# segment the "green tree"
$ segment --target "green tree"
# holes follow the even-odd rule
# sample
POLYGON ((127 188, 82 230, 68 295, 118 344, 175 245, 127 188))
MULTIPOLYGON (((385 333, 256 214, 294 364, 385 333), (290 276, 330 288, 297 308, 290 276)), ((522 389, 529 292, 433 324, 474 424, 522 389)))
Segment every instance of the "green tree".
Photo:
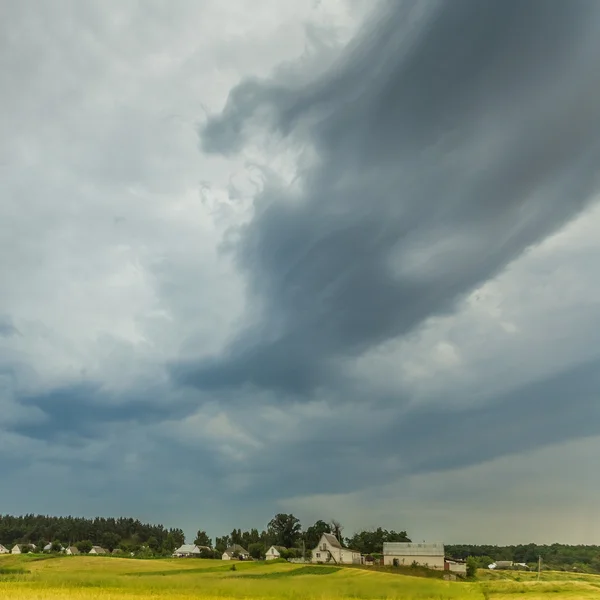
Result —
POLYGON ((113 531, 106 531, 101 537, 101 542, 102 546, 111 552, 118 547, 121 540, 119 535, 113 531))
POLYGON ((331 533, 331 528, 329 524, 322 520, 317 520, 313 525, 307 528, 303 535, 305 545, 307 549, 314 549, 317 545, 323 533, 331 533))
POLYGON ((263 559, 265 555, 264 545, 260 542, 256 542, 249 545, 248 550, 251 557, 257 560, 263 559))
POLYGON ((197 535, 193 543, 198 546, 205 546, 211 548, 212 546, 212 539, 208 536, 206 532, 202 530, 198 530, 197 535))
POLYGON ((172 533, 170 532, 169 532, 163 544, 163 552, 166 554, 172 554, 177 547, 175 539, 172 533))
POLYGON ((62 544, 57 540, 56 540, 52 542, 50 551, 56 553, 61 552, 62 550, 62 544))
POLYGON ((477 561, 475 557, 471 556, 470 555, 467 559, 466 566, 466 573, 468 578, 473 578, 476 576, 477 570, 477 561))
POLYGON ((275 540, 275 544, 288 548, 294 546, 300 537, 301 531, 301 525, 299 520, 292 514, 279 513, 268 523, 268 530, 275 540))
POLYGON ((77 543, 76 546, 80 552, 80 553, 85 554, 89 553, 91 550, 93 546, 92 542, 89 540, 84 540, 77 543))
POLYGON ((226 535, 222 537, 216 537, 215 544, 215 549, 219 551, 222 554, 228 547, 232 545, 231 539, 229 535, 226 535))
POLYGON ((216 558, 215 553, 215 551, 207 547, 202 547, 200 551, 200 558, 207 559, 212 559, 216 558))
POLYGON ((159 552, 160 550, 160 544, 156 537, 153 536, 148 539, 147 544, 148 548, 155 554, 159 552))

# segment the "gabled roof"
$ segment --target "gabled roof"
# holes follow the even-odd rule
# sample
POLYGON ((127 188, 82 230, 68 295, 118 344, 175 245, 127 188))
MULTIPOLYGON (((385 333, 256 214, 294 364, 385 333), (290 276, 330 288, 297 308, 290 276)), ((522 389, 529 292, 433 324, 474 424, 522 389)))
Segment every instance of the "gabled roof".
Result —
POLYGON ((177 554, 199 554, 201 549, 197 546, 193 544, 183 544, 183 545, 176 549, 174 553, 177 554))
POLYGON ((329 545, 335 548, 342 548, 342 546, 339 541, 336 537, 335 535, 328 533, 323 533, 322 537, 324 537, 329 545))
POLYGON ((247 550, 242 547, 242 546, 237 544, 233 544, 233 545, 229 547, 225 550, 224 554, 232 555, 237 552, 239 554, 249 554, 247 550))
POLYGON ((68 551, 72 554, 79 554, 80 552, 78 548, 74 546, 70 546, 65 550, 68 551))
POLYGON ((97 554, 106 554, 107 552, 103 547, 99 546, 93 546, 91 551, 90 552, 94 551, 97 554))

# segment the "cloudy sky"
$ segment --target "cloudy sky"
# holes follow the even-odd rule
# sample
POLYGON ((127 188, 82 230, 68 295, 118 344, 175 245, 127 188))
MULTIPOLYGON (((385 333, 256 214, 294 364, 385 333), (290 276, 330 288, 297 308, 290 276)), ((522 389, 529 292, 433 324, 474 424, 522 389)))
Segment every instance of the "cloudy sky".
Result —
POLYGON ((598 542, 600 423, 600 173, 600 3, 584 1, 400 0, 272 0, 18 1, 0 2, 0 480, 1 512, 130 516, 216 535, 236 527, 263 527, 275 512, 293 512, 307 525, 319 518, 342 520, 346 533, 374 526, 408 530, 412 538, 458 542, 598 542))

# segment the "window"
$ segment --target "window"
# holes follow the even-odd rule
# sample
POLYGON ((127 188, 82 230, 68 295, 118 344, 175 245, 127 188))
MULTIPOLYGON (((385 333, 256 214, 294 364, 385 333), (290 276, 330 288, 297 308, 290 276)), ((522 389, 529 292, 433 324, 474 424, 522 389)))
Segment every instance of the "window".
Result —
POLYGON ((320 553, 316 553, 316 558, 320 558, 320 553))

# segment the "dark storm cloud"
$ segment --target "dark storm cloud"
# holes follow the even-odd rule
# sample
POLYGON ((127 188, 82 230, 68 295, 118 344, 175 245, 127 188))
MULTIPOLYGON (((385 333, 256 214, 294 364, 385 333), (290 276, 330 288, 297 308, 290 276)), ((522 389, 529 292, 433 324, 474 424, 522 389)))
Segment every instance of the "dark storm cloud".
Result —
POLYGON ((159 422, 168 418, 175 418, 184 416, 190 406, 184 402, 180 403, 161 404, 158 392, 140 389, 124 394, 117 394, 104 390, 100 385, 89 383, 82 383, 54 389, 37 394, 19 396, 17 400, 23 407, 35 407, 42 412, 43 418, 18 423, 12 428, 15 432, 35 439, 48 440, 60 439, 63 443, 79 444, 83 439, 100 438, 106 434, 105 425, 124 423, 140 425, 159 422))
POLYGON ((0 337, 8 337, 19 333, 12 321, 9 317, 0 315, 0 337))
POLYGON ((223 355, 199 364, 181 364, 172 368, 175 380, 203 388, 248 385, 304 394, 335 379, 339 357, 359 354, 384 341, 406 333, 430 316, 451 311, 459 298, 585 208, 597 186, 600 154, 600 74, 596 65, 600 47, 600 5, 592 2, 458 0, 451 2, 390 2, 350 48, 340 65, 317 82, 297 88, 281 80, 247 81, 232 90, 222 114, 212 117, 200 133, 204 150, 228 154, 244 147, 255 124, 267 126, 296 144, 307 144, 317 152, 316 164, 300 173, 304 188, 300 199, 271 181, 256 201, 256 215, 242 231, 236 257, 263 312, 262 321, 237 337, 223 355))
MULTIPOLYGON (((600 405, 595 401, 600 384, 600 361, 596 360, 510 391, 477 408, 427 407, 396 415, 389 413, 385 424, 376 431, 366 426, 350 433, 342 425, 336 430, 328 421, 326 430, 307 431, 308 438, 282 444, 275 455, 263 452, 252 463, 252 488, 244 496, 264 497, 284 489, 288 496, 322 493, 348 493, 389 482, 403 476, 465 468, 507 455, 524 456, 531 450, 580 438, 600 435, 600 405), (286 465, 273 480, 272 473, 281 463, 286 465)), ((379 409, 373 406, 369 422, 378 420, 379 409)))

